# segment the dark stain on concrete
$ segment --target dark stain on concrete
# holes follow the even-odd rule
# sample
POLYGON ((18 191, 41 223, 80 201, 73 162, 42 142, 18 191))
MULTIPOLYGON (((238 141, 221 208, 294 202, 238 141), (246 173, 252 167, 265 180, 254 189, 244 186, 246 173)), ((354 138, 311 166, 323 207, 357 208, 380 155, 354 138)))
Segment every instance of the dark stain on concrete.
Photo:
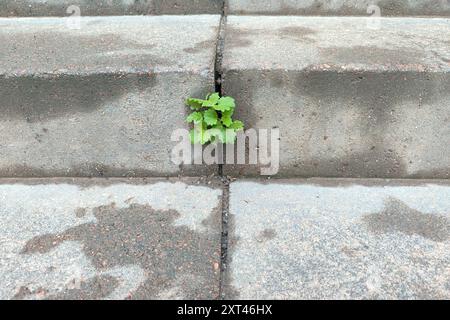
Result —
POLYGON ((259 242, 264 242, 269 241, 275 238, 277 233, 276 232, 274 229, 268 228, 266 229, 265 229, 261 232, 258 235, 256 239, 259 242))
POLYGON ((48 177, 52 177, 56 176, 61 177, 125 177, 131 178, 138 177, 157 177, 164 176, 169 177, 188 176, 198 176, 200 172, 204 172, 205 176, 217 172, 217 165, 184 165, 182 172, 167 172, 163 174, 159 171, 151 170, 143 168, 139 168, 127 167, 127 163, 119 163, 115 166, 94 162, 88 162, 81 165, 55 168, 49 167, 36 167, 24 165, 15 165, 4 168, 0 168, 0 176, 13 178, 26 177, 24 178, 35 177, 41 178, 48 177))
MULTIPOLYGON (((257 76, 259 78, 265 78, 265 72, 241 72, 237 70, 227 71, 222 77, 223 82, 222 87, 223 94, 235 97, 236 103, 239 107, 235 110, 235 118, 245 121, 245 129, 253 128, 258 129, 256 122, 259 118, 258 111, 254 107, 254 95, 256 92, 257 82, 253 76, 257 76)), ((224 164, 224 170, 230 170, 230 168, 235 168, 235 175, 240 175, 250 169, 255 176, 259 175, 259 170, 257 170, 257 166, 251 165, 234 165, 224 164)), ((248 162, 249 149, 249 145, 247 141, 245 148, 246 161, 248 162)), ((234 148, 234 158, 236 163, 237 155, 237 148, 234 148)), ((241 135, 242 131, 237 134, 241 135)), ((225 157, 227 153, 225 149, 225 157)))
MULTIPOLYGON (((270 12, 263 10, 257 10, 250 12, 243 10, 238 10, 233 14, 251 14, 278 15, 295 15, 318 16, 371 16, 367 12, 367 7, 365 6, 358 8, 341 1, 341 5, 334 8, 327 8, 324 4, 330 0, 315 0, 307 7, 294 6, 282 1, 279 10, 275 10, 270 12)), ((420 4, 413 3, 409 6, 406 1, 392 0, 382 0, 373 2, 380 7, 382 16, 396 16, 419 15, 423 16, 428 15, 446 15, 450 14, 450 9, 448 5, 445 7, 441 6, 440 1, 430 1, 423 4, 419 3, 420 4)))
POLYGON ((46 297, 47 300, 96 300, 100 299, 105 298, 111 294, 119 285, 119 281, 115 278, 111 276, 105 275, 97 276, 89 280, 80 282, 79 284, 75 283, 71 285, 73 288, 64 290, 60 293, 46 297))
POLYGON ((381 15, 397 15, 403 13, 405 13, 409 11, 408 4, 407 6, 406 1, 390 0, 380 0, 375 4, 380 7, 381 11, 381 15))
POLYGON ((316 31, 310 28, 301 26, 288 26, 278 30, 278 34, 280 38, 288 38, 301 42, 311 43, 315 42, 315 40, 309 36, 316 34, 316 31))
POLYGON ((345 246, 341 248, 341 250, 344 254, 350 258, 354 258, 359 256, 363 254, 363 253, 362 249, 358 247, 353 247, 345 246))
POLYGON ((371 232, 375 234, 380 234, 396 232, 400 232, 409 236, 416 235, 438 242, 442 242, 447 241, 450 237, 450 220, 446 217, 435 214, 429 214, 418 211, 409 207, 400 200, 394 198, 390 198, 386 201, 384 210, 382 212, 370 214, 363 217, 363 221, 371 232))
POLYGON ((445 167, 441 167, 435 168, 431 170, 420 170, 410 175, 410 178, 418 179, 422 179, 425 177, 438 177, 441 179, 450 179, 450 163, 449 166, 445 167))
MULTIPOLYGON (((220 14, 222 6, 223 0, 185 0, 181 1, 177 0, 136 0, 132 1, 114 0, 98 0, 96 1, 88 0, 74 2, 74 4, 79 3, 82 8, 82 14, 86 16, 146 15, 177 14, 183 15, 188 14, 220 14)), ((34 16, 38 17, 47 16, 66 16, 66 6, 60 2, 47 2, 43 5, 28 6, 22 1, 10 1, 4 6, 0 7, 0 16, 34 16)))
POLYGON ((75 211, 75 213, 76 217, 81 218, 85 216, 87 211, 86 208, 77 208, 75 211))
POLYGON ((251 45, 253 37, 268 33, 275 37, 282 39, 289 38, 295 41, 306 42, 311 43, 315 41, 314 39, 308 36, 314 35, 316 31, 310 28, 301 26, 296 26, 294 25, 272 30, 255 29, 241 28, 236 28, 229 25, 226 29, 226 35, 225 46, 232 48, 247 47, 251 45))
POLYGON ((172 65, 178 61, 172 61, 161 55, 153 52, 154 44, 150 42, 141 42, 118 34, 105 32, 103 28, 95 35, 85 35, 78 33, 69 33, 62 29, 55 28, 51 31, 32 34, 27 32, 15 34, 14 39, 5 34, 0 34, 0 43, 4 44, 3 54, 9 56, 8 63, 3 67, 11 73, 19 71, 24 72, 31 70, 27 73, 31 76, 37 73, 52 73, 60 69, 65 69, 74 73, 85 70, 106 70, 117 69, 117 66, 124 67, 123 61, 126 61, 126 67, 147 71, 153 66, 172 65), (47 67, 42 71, 40 67, 41 63, 47 67))
POLYGON ((211 46, 211 41, 201 41, 203 42, 196 43, 194 46, 194 47, 182 49, 184 50, 184 52, 192 54, 195 53, 201 52, 207 50, 209 50, 211 46))
POLYGON ((41 287, 34 290, 30 290, 29 288, 25 286, 21 286, 13 297, 12 300, 22 300, 32 295, 32 296, 43 297, 47 295, 49 291, 41 287))
POLYGON ((387 0, 379 0, 377 4, 381 9, 381 13, 383 16, 416 15, 422 16, 433 15, 448 16, 450 12, 450 6, 448 0, 446 4, 442 1, 413 1, 409 1, 387 0))
POLYGON ((108 296, 118 287, 119 283, 117 279, 111 276, 105 275, 94 277, 91 279, 77 283, 75 279, 67 286, 69 287, 57 294, 50 296, 48 290, 41 288, 31 291, 28 287, 24 286, 20 287, 18 291, 13 298, 13 300, 22 300, 31 297, 43 298, 47 300, 96 300, 104 298, 108 296))
MULTIPOLYGON (((298 167, 309 176, 327 176, 384 178, 388 177, 397 178, 412 176, 408 171, 408 162, 417 160, 405 158, 400 152, 415 148, 413 127, 410 132, 404 132, 404 143, 402 149, 389 145, 385 137, 395 134, 393 131, 401 120, 395 109, 399 105, 404 105, 412 111, 422 105, 432 105, 443 98, 442 93, 450 91, 450 83, 443 74, 435 74, 429 75, 418 72, 389 72, 385 73, 369 72, 357 73, 321 72, 299 73, 295 84, 291 84, 291 90, 298 88, 297 94, 307 97, 312 101, 319 114, 317 119, 306 119, 315 126, 324 126, 323 132, 327 132, 328 119, 339 117, 340 105, 335 101, 343 101, 342 107, 353 106, 357 108, 357 113, 348 115, 356 125, 357 132, 363 132, 364 136, 355 136, 353 145, 362 151, 353 151, 349 148, 346 156, 337 158, 324 159, 309 159, 303 155, 299 154, 298 167), (314 161, 319 165, 314 168, 314 161)), ((421 172, 420 178, 442 178, 449 168, 443 170, 421 172)), ((422 120, 417 118, 417 126, 422 126, 422 120)), ((329 137, 328 142, 333 144, 333 137, 329 137)), ((430 115, 431 118, 439 115, 430 115)))
MULTIPOLYGON (((410 108, 412 112, 423 105, 435 105, 449 97, 450 82, 446 73, 406 72, 383 72, 361 71, 344 72, 321 70, 280 71, 252 70, 238 71, 226 71, 223 77, 223 94, 235 96, 238 106, 235 116, 245 122, 247 128, 258 128, 258 122, 264 118, 265 127, 280 126, 280 148, 287 151, 282 153, 278 177, 296 176, 301 177, 402 178, 410 177, 428 179, 448 177, 450 171, 448 167, 435 168, 411 174, 408 169, 410 163, 421 160, 414 158, 404 158, 410 149, 416 149, 414 127, 403 132, 404 140, 401 147, 390 145, 387 140, 395 136, 398 125, 402 120, 397 111, 399 104, 404 108, 410 108), (334 153, 334 135, 329 135, 329 121, 343 121, 342 108, 353 107, 344 115, 356 124, 354 137, 348 137, 354 147, 349 143, 345 150, 346 154, 335 157, 330 156, 334 153), (276 105, 280 111, 274 116, 270 109, 273 105, 255 105, 255 94, 261 87, 280 95, 291 97, 286 104, 276 105), (327 154, 322 157, 309 155, 309 148, 314 148, 320 137, 320 143, 329 145, 327 154), (303 145, 296 145, 296 131, 286 131, 282 129, 295 127, 308 128, 302 135, 298 130, 298 139, 307 140, 303 145), (323 134, 329 136, 325 142, 322 138, 323 134), (282 159, 289 156, 288 164, 282 159), (318 132, 319 136, 314 136, 313 132, 318 132), (364 135, 357 135, 358 131, 364 135), (289 114, 288 118, 283 116, 289 114)), ((259 176, 259 166, 237 166, 226 165, 224 169, 230 176, 259 176)), ((429 116, 442 122, 443 111, 429 116)), ((423 119, 417 119, 417 126, 423 126, 423 119)))
POLYGON ((157 14, 155 15, 166 14, 178 14, 182 15, 191 14, 220 14, 223 4, 223 0, 185 0, 181 1, 177 0, 155 0, 151 1, 145 1, 144 6, 148 7, 146 14, 149 15, 157 14))
POLYGON ((243 47, 249 47, 252 43, 251 37, 257 35, 260 30, 255 29, 235 28, 231 26, 227 26, 226 29, 225 47, 236 48, 243 47))
POLYGON ((69 76, 29 77, 8 78, 0 77, 0 111, 4 119, 17 119, 29 122, 44 122, 49 120, 79 113, 85 113, 94 112, 111 102, 130 92, 141 92, 153 87, 156 83, 156 75, 152 74, 104 74, 84 76, 78 75, 69 76))
MULTIPOLYGON (((45 253, 65 241, 79 241, 83 246, 83 250, 97 270, 104 271, 117 266, 138 265, 143 269, 147 277, 146 281, 133 293, 132 299, 147 299, 156 298, 159 293, 172 287, 174 281, 183 276, 189 277, 189 281, 182 281, 182 290, 186 299, 213 299, 218 297, 218 271, 213 269, 220 259, 220 232, 212 233, 207 232, 203 233, 195 232, 184 226, 174 226, 175 221, 180 214, 175 211, 157 211, 148 206, 138 205, 132 205, 127 208, 121 209, 111 205, 98 207, 92 211, 98 223, 89 223, 77 226, 59 234, 49 234, 36 237, 28 241, 23 250, 22 254, 45 253)), ((220 219, 216 211, 203 223, 216 229, 220 219)), ((95 279, 86 286, 91 289, 86 295, 94 294, 93 290, 99 285, 95 279)))

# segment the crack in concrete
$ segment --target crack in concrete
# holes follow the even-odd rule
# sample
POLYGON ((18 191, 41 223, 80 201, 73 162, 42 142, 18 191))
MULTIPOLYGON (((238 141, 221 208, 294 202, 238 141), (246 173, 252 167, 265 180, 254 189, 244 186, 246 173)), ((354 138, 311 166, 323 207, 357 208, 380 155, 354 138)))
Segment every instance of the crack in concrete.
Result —
MULTIPOLYGON (((228 229, 229 203, 230 191, 229 187, 230 181, 223 173, 223 164, 218 164, 218 175, 223 184, 222 201, 222 219, 221 242, 220 264, 219 287, 219 300, 224 300, 225 298, 224 290, 225 276, 225 272, 227 267, 228 253, 228 229)), ((222 4, 222 10, 217 39, 216 52, 215 57, 214 72, 215 80, 214 78, 215 91, 222 95, 222 80, 223 70, 222 68, 223 54, 225 43, 225 37, 227 18, 227 14, 226 1, 224 0, 222 4)))

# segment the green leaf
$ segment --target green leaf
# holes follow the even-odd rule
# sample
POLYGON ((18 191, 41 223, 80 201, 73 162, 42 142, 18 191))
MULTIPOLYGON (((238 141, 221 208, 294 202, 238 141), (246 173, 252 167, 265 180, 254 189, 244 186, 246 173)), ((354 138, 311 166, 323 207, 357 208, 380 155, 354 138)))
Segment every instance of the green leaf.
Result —
POLYGON ((228 127, 233 124, 232 115, 234 111, 235 110, 227 110, 229 111, 224 111, 222 114, 221 120, 223 124, 227 127, 228 127))
POLYGON ((204 120, 207 125, 212 126, 216 124, 217 124, 218 120, 218 116, 215 110, 211 109, 209 109, 204 112, 204 120))
POLYGON ((231 144, 235 142, 237 136, 235 130, 223 127, 219 129, 217 129, 219 133, 217 136, 221 143, 231 144))
POLYGON ((234 110, 235 106, 235 101, 233 98, 229 97, 223 97, 218 100, 217 106, 214 106, 215 109, 220 111, 222 112, 232 110, 234 110))
POLYGON ((215 106, 218 102, 220 98, 219 94, 218 93, 214 93, 208 96, 207 95, 207 100, 203 102, 202 106, 205 107, 211 107, 215 106))
POLYGON ((220 97, 219 93, 213 93, 209 95, 207 100, 211 101, 212 102, 217 103, 219 101, 220 97))
POLYGON ((189 134, 190 136, 190 140, 192 144, 201 144, 203 145, 211 141, 211 137, 208 133, 208 130, 200 129, 200 130, 197 128, 195 128, 191 130, 189 134))
POLYGON ((221 105, 215 105, 211 107, 217 111, 224 112, 230 110, 228 107, 221 105))
POLYGON ((203 104, 205 100, 192 98, 188 98, 186 101, 186 104, 191 107, 192 110, 197 110, 201 109, 203 104))
POLYGON ((234 129, 236 131, 242 130, 244 128, 244 124, 240 121, 239 120, 235 120, 229 127, 230 129, 234 129))
POLYGON ((215 126, 210 129, 206 130, 208 131, 208 135, 211 137, 211 141, 215 141, 214 137, 222 143, 233 144, 236 140, 236 130, 227 128, 223 126, 219 121, 215 126))
POLYGON ((193 112, 187 117, 186 121, 189 123, 193 122, 197 124, 202 122, 203 120, 203 116, 201 112, 193 112))

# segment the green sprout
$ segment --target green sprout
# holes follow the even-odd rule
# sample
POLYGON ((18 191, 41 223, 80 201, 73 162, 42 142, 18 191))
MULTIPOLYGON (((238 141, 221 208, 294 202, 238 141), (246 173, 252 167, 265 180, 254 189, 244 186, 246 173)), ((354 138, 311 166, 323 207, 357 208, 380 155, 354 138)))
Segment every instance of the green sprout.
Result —
POLYGON ((236 141, 236 135, 239 130, 243 130, 244 126, 241 121, 232 119, 235 108, 235 100, 231 97, 220 97, 219 93, 214 93, 206 95, 206 100, 191 98, 186 99, 186 104, 194 111, 187 117, 186 121, 189 123, 194 123, 194 127, 190 132, 190 139, 192 144, 199 144, 216 143, 218 142, 232 144, 236 141))

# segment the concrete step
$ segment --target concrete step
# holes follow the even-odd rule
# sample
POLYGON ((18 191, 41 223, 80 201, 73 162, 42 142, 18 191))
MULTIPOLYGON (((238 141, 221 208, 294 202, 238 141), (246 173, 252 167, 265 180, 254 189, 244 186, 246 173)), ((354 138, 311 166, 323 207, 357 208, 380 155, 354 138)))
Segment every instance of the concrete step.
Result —
POLYGON ((62 18, 0 18, 0 111, 2 115, 0 122, 0 177, 35 176, 168 176, 182 174, 209 174, 217 170, 217 166, 178 166, 171 162, 171 151, 176 142, 171 142, 171 135, 174 130, 188 127, 185 120, 188 111, 183 102, 189 96, 201 97, 214 90, 214 58, 220 17, 212 15, 197 16, 119 17, 81 17, 79 23, 62 18))
POLYGON ((226 288, 226 298, 253 299, 450 299, 450 181, 325 180, 316 180, 240 181, 230 184, 229 240, 226 288))
POLYGON ((219 295, 221 232, 221 185, 214 181, 207 182, 196 179, 107 179, 22 179, 22 180, 0 180, 0 215, 2 219, 0 226, 0 299, 196 299, 217 299, 219 295))
POLYGON ((223 0, 138 0, 134 1, 126 0, 2 0, 0 7, 0 16, 7 17, 26 17, 49 16, 68 16, 72 15, 91 16, 130 15, 150 15, 173 14, 183 15, 184 14, 221 14, 223 6, 223 0))
POLYGON ((348 16, 358 15, 393 16, 450 16, 450 1, 446 0, 376 0, 226 0, 226 9, 229 14, 245 14, 288 15, 348 16))
POLYGON ((397 16, 450 16, 450 2, 446 0, 417 0, 413 1, 407 0, 328 0, 181 0, 141 0, 135 1, 119 0, 3 0, 0 6, 0 16, 9 17, 66 16, 76 14, 84 16, 132 15, 189 14, 220 14, 224 6, 228 14, 234 14, 299 15, 333 15, 341 16, 364 15, 397 16))
MULTIPOLYGON (((373 19, 358 17, 267 17, 229 16, 226 27, 225 45, 223 55, 223 94, 236 97, 238 106, 236 118, 244 121, 247 128, 266 129, 278 128, 280 132, 280 176, 295 177, 450 178, 450 61, 450 20, 438 18, 387 18, 373 19)), ((227 166, 223 172, 230 175, 259 175, 261 166, 227 166)))

